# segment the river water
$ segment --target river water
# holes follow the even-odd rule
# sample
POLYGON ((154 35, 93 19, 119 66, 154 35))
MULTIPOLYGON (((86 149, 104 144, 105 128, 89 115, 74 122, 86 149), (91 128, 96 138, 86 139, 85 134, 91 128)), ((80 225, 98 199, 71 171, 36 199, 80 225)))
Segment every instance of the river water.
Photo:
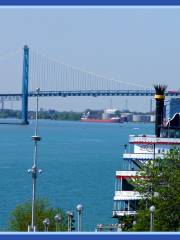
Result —
MULTIPOLYGON (((125 123, 121 124, 101 123, 87 123, 68 121, 57 121, 39 120, 39 133, 43 140, 38 145, 38 167, 42 169, 43 173, 38 177, 37 190, 37 195, 41 198, 45 197, 49 199, 50 205, 54 207, 62 207, 64 211, 73 210, 76 218, 76 205, 80 203, 84 206, 83 219, 83 231, 93 231, 98 223, 108 224, 116 222, 112 217, 112 212, 115 177, 115 171, 122 167, 122 156, 124 144, 128 142, 128 134, 153 134, 153 124, 141 124, 125 123)), ((10 211, 18 204, 31 200, 32 180, 31 175, 27 174, 27 169, 32 168, 32 163, 34 147, 31 137, 34 133, 34 127, 35 123, 33 120, 28 126, 14 125, 0 125, 1 140, 0 159, 0 231, 6 230, 10 211)))

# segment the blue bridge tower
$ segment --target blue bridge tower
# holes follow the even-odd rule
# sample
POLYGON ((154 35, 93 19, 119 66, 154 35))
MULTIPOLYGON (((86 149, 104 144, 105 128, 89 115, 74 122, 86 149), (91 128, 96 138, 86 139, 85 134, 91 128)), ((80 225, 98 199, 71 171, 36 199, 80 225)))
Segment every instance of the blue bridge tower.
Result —
POLYGON ((22 124, 26 125, 29 124, 28 119, 28 89, 29 73, 29 49, 27 45, 25 45, 24 48, 23 66, 23 70, 22 87, 22 124))

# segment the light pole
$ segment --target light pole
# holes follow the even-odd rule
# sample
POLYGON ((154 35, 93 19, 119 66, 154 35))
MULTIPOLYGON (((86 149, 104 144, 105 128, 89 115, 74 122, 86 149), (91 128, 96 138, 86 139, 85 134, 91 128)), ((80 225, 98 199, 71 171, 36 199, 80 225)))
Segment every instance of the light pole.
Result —
POLYGON ((154 218, 155 206, 152 205, 149 209, 150 211, 150 231, 153 232, 154 230, 154 218))
POLYGON ((97 231, 101 232, 103 229, 104 225, 102 224, 98 224, 97 227, 97 231))
POLYGON ((35 215, 35 210, 36 192, 36 181, 38 174, 42 172, 42 170, 37 168, 37 142, 41 140, 41 138, 42 137, 38 136, 38 101, 39 93, 40 89, 38 87, 36 90, 37 94, 36 103, 36 121, 35 130, 35 134, 36 135, 32 136, 32 140, 33 140, 35 144, 34 147, 34 153, 33 164, 32 168, 28 170, 28 173, 31 173, 32 177, 32 213, 31 222, 31 226, 28 226, 28 231, 32 231, 34 232, 36 231, 36 227, 35 222, 36 222, 35 215))
POLYGON ((50 220, 47 218, 46 217, 43 221, 43 225, 44 225, 46 233, 48 230, 48 228, 50 224, 50 220))
POLYGON ((74 222, 72 222, 74 215, 72 211, 67 211, 67 215, 68 225, 68 232, 72 231, 74 228, 72 230, 72 223, 74 222))
POLYGON ((80 204, 78 204, 76 208, 78 213, 78 232, 82 231, 82 219, 81 215, 83 210, 83 206, 80 204))
POLYGON ((124 144, 124 152, 127 153, 127 144, 124 144))
POLYGON ((112 231, 113 231, 114 225, 112 224, 109 225, 109 230, 112 231))
POLYGON ((56 214, 54 218, 54 219, 56 223, 56 233, 58 230, 58 225, 59 225, 61 221, 61 217, 60 214, 56 214))

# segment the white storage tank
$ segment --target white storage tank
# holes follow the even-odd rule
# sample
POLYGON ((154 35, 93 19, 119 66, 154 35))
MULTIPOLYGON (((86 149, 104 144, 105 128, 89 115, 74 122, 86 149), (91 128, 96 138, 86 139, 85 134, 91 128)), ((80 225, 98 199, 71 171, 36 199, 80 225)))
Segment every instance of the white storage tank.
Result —
POLYGON ((133 122, 141 122, 141 115, 133 115, 133 122))
POLYGON ((133 115, 133 122, 150 122, 150 116, 148 115, 133 115))
POLYGON ((133 120, 133 114, 131 113, 121 113, 121 118, 129 122, 132 122, 133 120))

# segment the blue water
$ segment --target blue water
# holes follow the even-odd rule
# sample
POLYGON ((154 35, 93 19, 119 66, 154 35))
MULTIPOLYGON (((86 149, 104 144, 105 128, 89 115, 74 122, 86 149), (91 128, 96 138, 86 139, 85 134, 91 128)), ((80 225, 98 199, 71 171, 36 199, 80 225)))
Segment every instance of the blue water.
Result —
MULTIPOLYGON (((73 210, 76 216, 76 205, 80 203, 84 205, 83 220, 83 231, 94 231, 96 224, 101 223, 113 223, 112 215, 115 175, 115 171, 120 169, 122 162, 122 156, 124 144, 128 142, 128 135, 141 133, 152 134, 154 126, 151 124, 135 124, 127 123, 121 124, 99 123, 90 123, 59 121, 49 121, 41 120, 39 123, 39 129, 42 140, 39 145, 38 167, 44 171, 38 178, 37 193, 39 197, 47 197, 51 205, 55 207, 62 207, 64 211, 73 210)), ((32 167, 32 163, 34 146, 31 137, 34 133, 34 122, 32 121, 29 126, 13 125, 0 125, 0 145, 0 180, 0 229, 1 231, 6 229, 10 211, 18 204, 31 199, 32 179, 26 170, 32 167)))

